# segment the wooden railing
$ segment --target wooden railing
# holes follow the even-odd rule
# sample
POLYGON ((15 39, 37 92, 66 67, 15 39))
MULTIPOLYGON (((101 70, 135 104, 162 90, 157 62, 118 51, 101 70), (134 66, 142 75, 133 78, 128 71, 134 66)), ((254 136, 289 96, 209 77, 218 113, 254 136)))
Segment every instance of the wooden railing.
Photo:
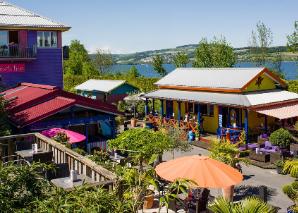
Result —
POLYGON ((85 175, 91 178, 96 182, 101 183, 106 187, 112 190, 116 176, 114 173, 108 170, 97 164, 93 161, 79 154, 59 143, 38 133, 34 133, 30 134, 14 135, 10 136, 0 137, 0 157, 10 156, 14 155, 16 149, 16 145, 18 142, 25 141, 29 143, 37 143, 39 148, 48 151, 53 151, 53 155, 54 163, 58 164, 63 163, 68 163, 70 169, 77 170, 79 174, 85 175))
POLYGON ((179 122, 178 120, 174 119, 165 118, 165 117, 162 118, 158 116, 154 116, 150 115, 146 118, 150 121, 149 122, 153 123, 154 126, 158 126, 162 125, 166 126, 179 127, 182 129, 188 130, 190 129, 195 132, 197 131, 197 122, 192 121, 188 121, 186 122, 182 120, 179 122))

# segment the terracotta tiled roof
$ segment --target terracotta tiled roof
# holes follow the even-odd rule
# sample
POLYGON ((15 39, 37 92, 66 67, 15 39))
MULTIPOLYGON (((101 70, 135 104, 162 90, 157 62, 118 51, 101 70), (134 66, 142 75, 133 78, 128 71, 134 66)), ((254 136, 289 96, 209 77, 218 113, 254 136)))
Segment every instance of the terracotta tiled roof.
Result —
POLYGON ((116 106, 96 100, 94 100, 71 93, 62 90, 57 87, 47 85, 31 84, 27 83, 23 83, 18 86, 14 88, 5 91, 1 93, 5 100, 9 101, 8 110, 10 117, 14 124, 18 126, 25 126, 48 117, 62 110, 75 105, 91 109, 105 113, 110 114, 116 115, 120 114, 116 107, 116 106))

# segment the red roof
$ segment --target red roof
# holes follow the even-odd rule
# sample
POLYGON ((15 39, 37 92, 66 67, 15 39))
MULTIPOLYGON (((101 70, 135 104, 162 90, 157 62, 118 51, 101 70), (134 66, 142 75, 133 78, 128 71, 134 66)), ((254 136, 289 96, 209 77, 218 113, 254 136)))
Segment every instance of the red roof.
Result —
POLYGON ((56 87, 45 85, 22 83, 17 87, 7 90, 1 93, 5 100, 9 101, 8 112, 11 119, 16 125, 22 127, 31 124, 35 122, 46 118, 57 113, 58 112, 75 105, 91 109, 105 113, 115 115, 120 114, 115 106, 110 104, 77 95, 72 93, 66 92, 56 87))

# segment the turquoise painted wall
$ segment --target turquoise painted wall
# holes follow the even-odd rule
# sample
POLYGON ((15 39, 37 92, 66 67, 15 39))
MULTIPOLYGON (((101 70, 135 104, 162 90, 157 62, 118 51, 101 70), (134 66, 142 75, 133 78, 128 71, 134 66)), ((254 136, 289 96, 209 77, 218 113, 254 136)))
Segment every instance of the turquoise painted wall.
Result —
POLYGON ((125 83, 124 84, 117 88, 111 91, 111 94, 115 95, 122 94, 127 94, 137 92, 138 90, 137 88, 129 84, 125 83))

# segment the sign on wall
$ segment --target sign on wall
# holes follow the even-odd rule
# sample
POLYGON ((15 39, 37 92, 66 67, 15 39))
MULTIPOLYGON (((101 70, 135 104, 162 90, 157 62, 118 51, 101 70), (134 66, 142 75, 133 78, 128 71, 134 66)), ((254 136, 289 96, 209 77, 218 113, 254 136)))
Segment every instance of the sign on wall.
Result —
POLYGON ((25 64, 23 63, 13 63, 9 64, 0 64, 0 73, 10 73, 21 72, 25 72, 25 64))

